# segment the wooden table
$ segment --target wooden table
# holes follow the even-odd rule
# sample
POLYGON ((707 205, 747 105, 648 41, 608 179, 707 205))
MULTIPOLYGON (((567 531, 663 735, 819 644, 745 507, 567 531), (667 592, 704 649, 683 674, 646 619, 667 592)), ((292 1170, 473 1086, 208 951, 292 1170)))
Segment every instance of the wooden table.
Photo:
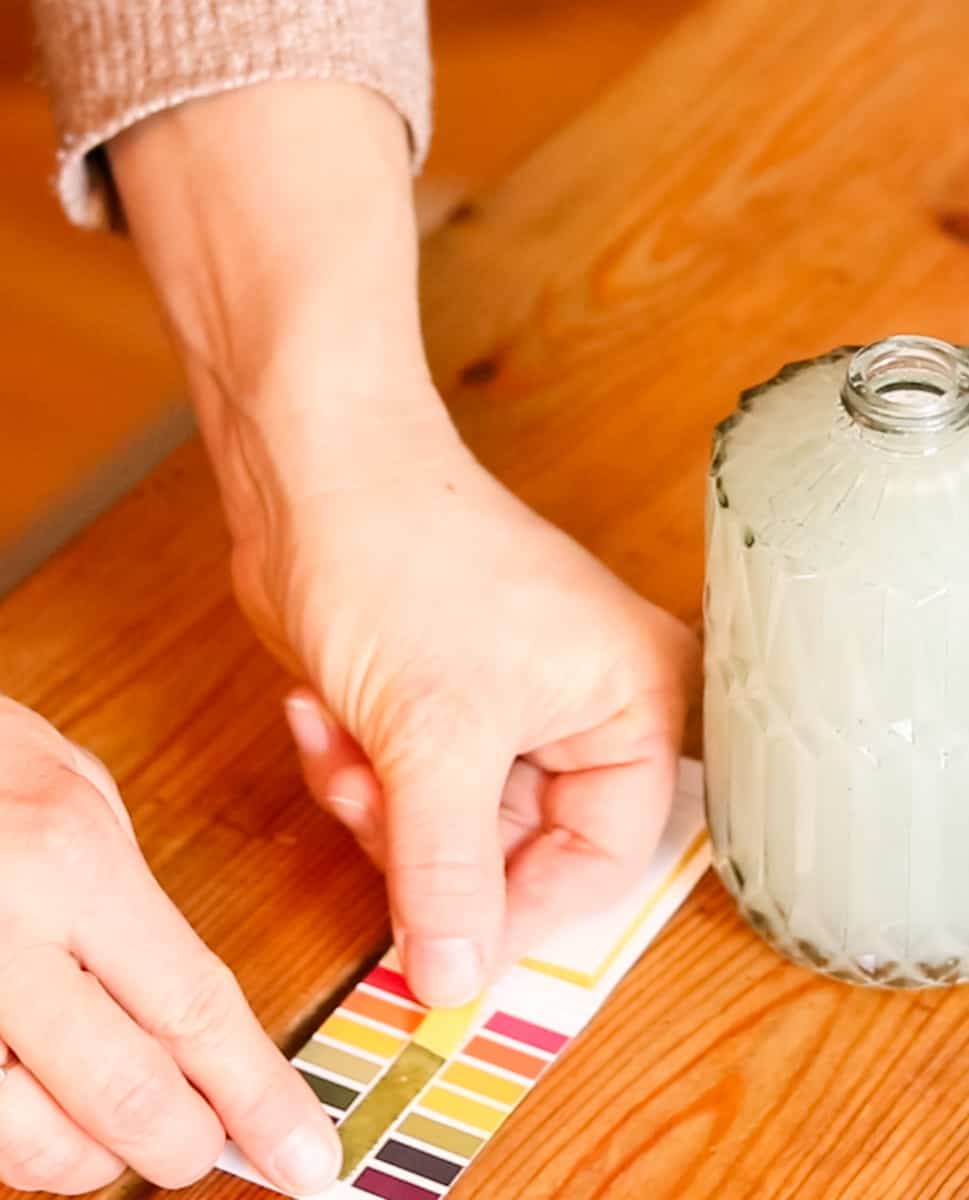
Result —
MULTIPOLYGON (((741 387, 767 376, 780 362, 901 329, 969 341, 969 8, 959 0, 781 4, 776 0, 699 0, 683 10, 629 77, 496 189, 461 211, 425 248, 424 297, 428 343, 437 378, 472 446, 514 489, 596 551, 625 578, 690 621, 698 621, 702 566, 700 498, 709 430, 741 387)), ((380 883, 345 836, 305 801, 278 707, 285 682, 247 632, 229 597, 217 501, 198 445, 189 445, 0 607, 0 684, 102 755, 118 775, 147 853, 163 884, 241 979, 262 1019, 285 1047, 295 1047, 334 992, 350 982, 387 937, 380 883)), ((889 995, 852 990, 784 964, 745 930, 713 878, 706 881, 596 1021, 502 1130, 454 1193, 461 1200, 682 1198, 916 1200, 969 1197, 969 991, 889 995)), ((247 1185, 217 1174, 190 1192, 201 1200, 253 1195, 247 1185)))

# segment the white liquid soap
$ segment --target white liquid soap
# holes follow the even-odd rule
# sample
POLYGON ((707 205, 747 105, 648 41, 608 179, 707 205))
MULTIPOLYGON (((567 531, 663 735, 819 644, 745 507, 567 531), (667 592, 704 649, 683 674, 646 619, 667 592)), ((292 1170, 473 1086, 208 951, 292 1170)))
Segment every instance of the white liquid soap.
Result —
POLYGON ((887 987, 921 987, 969 981, 969 358, 964 350, 927 337, 894 337, 857 351, 849 348, 784 368, 776 378, 743 394, 738 411, 717 429, 707 492, 707 577, 705 593, 705 756, 708 818, 718 871, 750 924, 788 957, 843 980, 887 987))

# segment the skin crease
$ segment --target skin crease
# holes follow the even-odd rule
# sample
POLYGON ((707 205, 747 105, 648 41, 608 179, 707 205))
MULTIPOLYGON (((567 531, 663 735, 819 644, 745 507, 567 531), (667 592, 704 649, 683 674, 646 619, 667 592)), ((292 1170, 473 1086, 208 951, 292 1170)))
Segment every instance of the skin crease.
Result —
MULTIPOLYGON (((483 470, 459 439, 431 382, 421 343, 416 294, 417 255, 406 132, 389 104, 364 88, 338 83, 294 82, 262 85, 191 103, 142 121, 109 144, 110 160, 127 221, 165 311, 217 476, 232 541, 232 574, 239 603, 266 645, 301 679, 286 708, 310 790, 385 871, 395 936, 413 989, 429 1003, 458 1004, 472 997, 496 970, 569 914, 607 902, 642 874, 670 806, 684 717, 699 663, 694 638, 681 624, 634 593, 573 541, 530 511, 483 470)), ((228 1132, 263 1172, 294 1193, 321 1189, 336 1174, 340 1149, 319 1104, 261 1031, 228 971, 208 952, 155 884, 136 846, 124 806, 105 768, 30 712, 0 699, 0 1061, 12 1063, 0 1085, 0 1181, 69 1194, 104 1185, 128 1163, 163 1188, 184 1185, 210 1168, 228 1132), (92 1073, 81 1091, 57 1067, 80 1059, 92 1073), (23 908, 16 879, 48 880, 23 908), (37 1000, 59 995, 52 1012, 37 1000)))

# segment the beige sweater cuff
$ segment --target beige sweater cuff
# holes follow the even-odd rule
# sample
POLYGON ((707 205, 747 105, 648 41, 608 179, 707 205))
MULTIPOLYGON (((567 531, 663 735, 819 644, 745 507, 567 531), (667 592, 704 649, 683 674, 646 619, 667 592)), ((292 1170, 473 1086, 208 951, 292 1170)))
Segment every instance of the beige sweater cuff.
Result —
POLYGON ((196 97, 270 80, 319 78, 361 83, 383 94, 395 105, 409 125, 416 170, 425 156, 430 133, 430 89, 425 0, 33 0, 37 26, 60 139, 57 190, 70 220, 88 227, 105 227, 111 222, 111 190, 98 149, 114 135, 148 115, 196 97))

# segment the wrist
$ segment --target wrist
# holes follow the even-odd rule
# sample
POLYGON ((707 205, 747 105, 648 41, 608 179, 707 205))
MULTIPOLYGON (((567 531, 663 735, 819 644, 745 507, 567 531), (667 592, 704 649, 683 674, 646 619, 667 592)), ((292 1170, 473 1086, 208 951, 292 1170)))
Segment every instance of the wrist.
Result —
POLYGON ((380 391, 343 394, 340 404, 322 402, 317 392, 305 386, 299 398, 246 411, 226 406, 219 424, 211 426, 207 442, 218 480, 231 538, 237 549, 244 543, 259 558, 271 558, 283 547, 293 548, 309 530, 311 538, 326 538, 332 528, 345 523, 348 497, 353 500, 349 510, 361 514, 385 503, 385 496, 435 479, 444 487, 472 459, 434 388, 428 383, 405 393, 391 385, 380 391), (341 411, 355 411, 352 421, 340 419, 341 411))
POLYGON ((126 217, 162 303, 187 373, 191 395, 218 474, 233 533, 243 537, 264 512, 283 513, 323 486, 350 486, 455 442, 457 437, 428 378, 420 333, 417 300, 417 242, 413 215, 409 156, 404 125, 387 101, 362 86, 311 81, 265 84, 187 103, 141 122, 111 142, 110 155, 126 217))

